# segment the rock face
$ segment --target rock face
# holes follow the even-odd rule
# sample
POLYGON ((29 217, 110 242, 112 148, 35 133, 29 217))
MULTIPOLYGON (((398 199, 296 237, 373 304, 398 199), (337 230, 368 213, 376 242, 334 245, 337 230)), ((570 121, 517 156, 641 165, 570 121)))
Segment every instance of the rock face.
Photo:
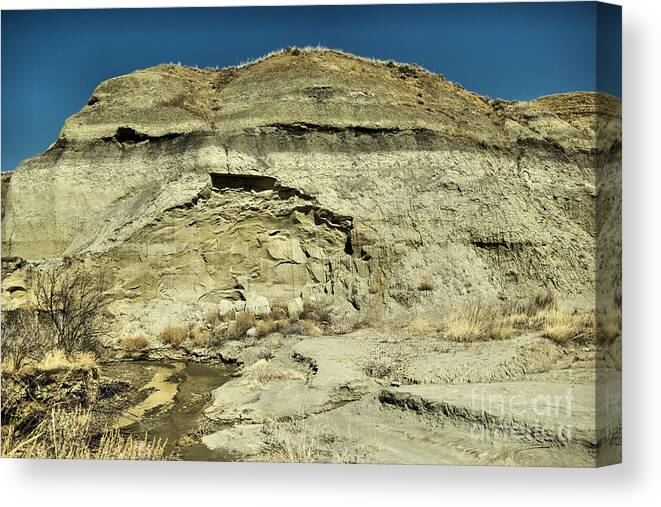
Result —
POLYGON ((330 50, 284 51, 242 67, 217 70, 162 65, 101 82, 81 111, 67 120, 57 140, 46 152, 22 163, 2 190, 2 254, 37 262, 69 255, 103 267, 114 275, 118 317, 163 320, 175 308, 245 299, 248 294, 263 296, 271 303, 315 296, 331 297, 361 313, 408 313, 417 308, 433 309, 474 295, 490 298, 548 288, 574 300, 594 298, 596 265, 601 269, 597 282, 608 288, 620 282, 617 261, 595 260, 595 244, 603 229, 609 232, 602 242, 616 260, 619 254, 620 102, 614 98, 588 92, 545 97, 529 102, 509 102, 481 97, 417 66, 372 61, 330 50), (434 290, 418 290, 423 279, 430 282, 434 290), (603 202, 601 220, 595 221, 598 201, 603 202))

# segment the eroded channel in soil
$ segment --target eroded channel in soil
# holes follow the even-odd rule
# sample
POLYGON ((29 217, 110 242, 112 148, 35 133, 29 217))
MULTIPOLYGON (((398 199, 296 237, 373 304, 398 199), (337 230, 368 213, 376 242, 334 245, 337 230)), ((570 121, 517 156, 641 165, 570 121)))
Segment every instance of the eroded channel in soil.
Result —
POLYGON ((164 361, 143 361, 115 363, 102 366, 102 374, 107 377, 129 382, 137 400, 128 407, 117 420, 115 425, 125 432, 141 437, 145 436, 166 441, 166 451, 178 453, 182 460, 207 461, 227 461, 232 459, 230 455, 220 450, 212 451, 199 441, 198 435, 204 425, 203 410, 210 402, 211 392, 232 378, 233 368, 223 365, 214 365, 162 360, 164 361))

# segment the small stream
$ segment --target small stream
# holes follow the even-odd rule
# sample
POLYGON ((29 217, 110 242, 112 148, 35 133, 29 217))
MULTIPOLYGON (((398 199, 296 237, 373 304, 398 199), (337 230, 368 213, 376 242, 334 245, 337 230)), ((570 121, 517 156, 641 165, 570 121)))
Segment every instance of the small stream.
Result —
MULTIPOLYGON (((163 360, 114 363, 102 367, 103 374, 108 377, 127 380, 133 384, 135 389, 143 393, 142 400, 126 409, 115 425, 125 432, 141 438, 146 434, 151 438, 166 440, 166 452, 171 452, 179 440, 196 431, 199 427, 204 409, 210 404, 212 391, 232 378, 233 369, 227 366, 163 360)), ((230 461, 232 456, 221 451, 212 451, 200 442, 178 448, 181 459, 195 461, 230 461)))

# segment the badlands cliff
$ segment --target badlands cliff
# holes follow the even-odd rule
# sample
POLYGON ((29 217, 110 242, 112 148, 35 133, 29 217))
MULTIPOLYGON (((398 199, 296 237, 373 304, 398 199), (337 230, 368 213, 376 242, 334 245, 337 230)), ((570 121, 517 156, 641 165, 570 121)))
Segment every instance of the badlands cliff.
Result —
POLYGON ((104 81, 94 91, 85 106, 68 120, 49 150, 22 163, 2 190, 2 255, 21 266, 3 279, 4 305, 20 304, 29 292, 31 269, 66 256, 102 267, 114 278, 115 312, 122 325, 154 331, 171 319, 226 300, 239 301, 258 294, 272 302, 304 297, 332 297, 338 312, 370 319, 435 311, 471 297, 501 299, 545 289, 559 293, 563 300, 585 304, 619 284, 619 255, 620 101, 595 93, 570 93, 525 102, 491 101, 418 66, 373 61, 330 50, 286 50, 249 64, 221 70, 162 65, 104 81))

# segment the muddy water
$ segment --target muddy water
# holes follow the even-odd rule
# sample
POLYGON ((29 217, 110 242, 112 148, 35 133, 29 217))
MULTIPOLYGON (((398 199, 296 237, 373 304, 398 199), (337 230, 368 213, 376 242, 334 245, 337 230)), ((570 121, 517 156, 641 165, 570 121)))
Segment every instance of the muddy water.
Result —
POLYGON ((109 365, 104 373, 110 377, 128 379, 141 394, 141 401, 129 407, 118 419, 116 425, 124 431, 142 437, 146 434, 150 437, 167 441, 166 451, 171 451, 176 448, 183 460, 205 461, 210 460, 224 461, 232 459, 229 455, 218 451, 211 451, 203 443, 194 443, 187 445, 178 445, 183 437, 193 434, 199 429, 204 409, 210 404, 212 391, 232 378, 232 369, 222 365, 210 365, 169 361, 156 362, 129 362, 109 365))

